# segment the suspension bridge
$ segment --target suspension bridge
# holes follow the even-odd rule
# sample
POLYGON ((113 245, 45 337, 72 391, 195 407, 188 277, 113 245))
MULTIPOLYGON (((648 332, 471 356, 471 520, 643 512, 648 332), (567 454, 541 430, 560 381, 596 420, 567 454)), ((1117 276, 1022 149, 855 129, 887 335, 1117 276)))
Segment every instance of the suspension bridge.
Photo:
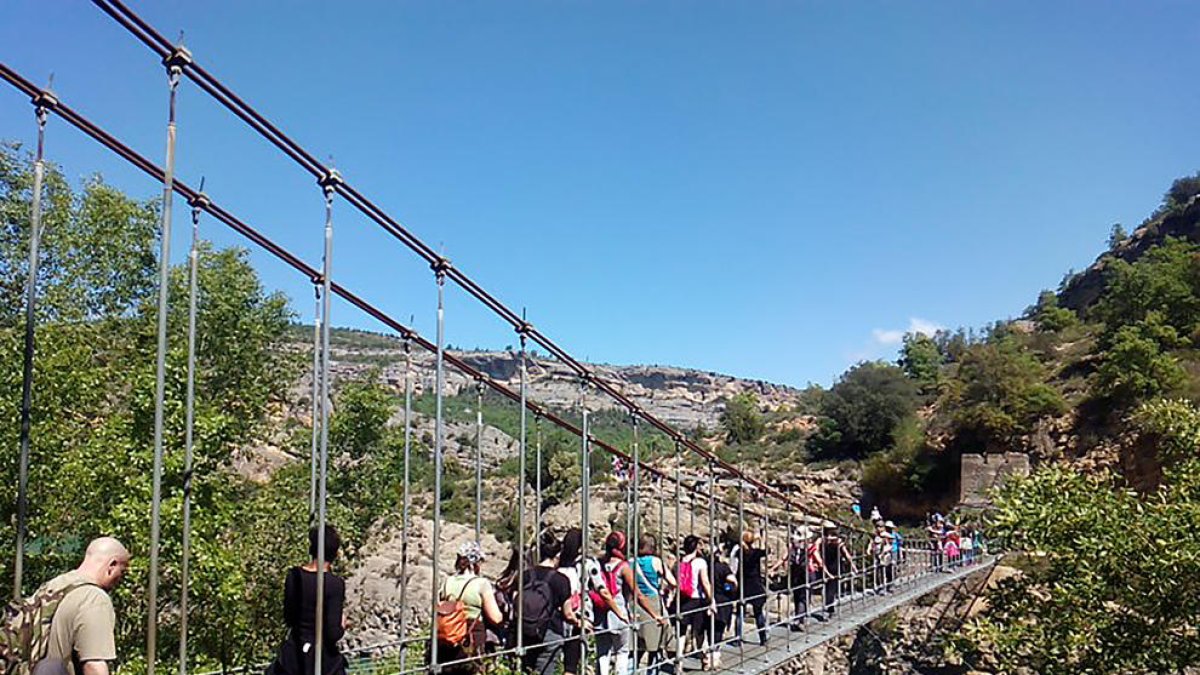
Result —
MULTIPOLYGON (((0 62, 0 78, 32 102, 37 139, 29 230, 29 276, 25 296, 25 334, 13 596, 23 596, 28 512, 28 479, 33 405, 38 265, 48 120, 58 118, 162 185, 162 204, 157 305, 157 359, 145 664, 150 675, 160 663, 158 632, 160 616, 166 610, 179 616, 181 673, 188 673, 189 566, 198 279, 197 264, 202 220, 208 216, 312 282, 314 295, 310 511, 318 528, 327 522, 329 459, 331 299, 336 296, 398 337, 404 347, 404 470, 395 479, 402 483, 402 566, 409 565, 407 537, 413 522, 411 488, 413 396, 412 349, 424 350, 434 355, 436 412, 433 439, 432 541, 431 600, 424 619, 410 619, 404 610, 395 640, 346 653, 352 671, 387 673, 438 672, 464 663, 447 660, 429 634, 437 614, 437 592, 452 552, 442 549, 442 484, 446 455, 445 368, 453 368, 476 383, 479 398, 486 389, 520 407, 515 549, 523 570, 533 538, 543 530, 541 436, 530 443, 530 427, 555 426, 578 438, 581 477, 579 523, 584 533, 584 556, 592 556, 610 524, 594 521, 590 509, 598 489, 592 478, 592 455, 599 452, 620 460, 629 469, 623 485, 625 531, 635 543, 639 533, 654 532, 670 557, 679 561, 685 534, 702 532, 711 540, 724 524, 739 532, 756 530, 769 554, 782 560, 804 531, 830 524, 797 494, 779 489, 706 448, 660 418, 574 356, 410 230, 288 135, 202 66, 188 49, 173 43, 120 0, 92 1, 160 61, 166 70, 167 138, 164 164, 154 163, 56 95, 0 62), (232 113, 313 178, 324 202, 323 255, 320 265, 311 265, 221 205, 215 197, 175 176, 177 91, 187 82, 232 113), (159 599, 167 327, 168 287, 175 195, 186 201, 191 217, 188 294, 188 362, 183 476, 181 594, 177 599, 159 599), (436 302, 436 336, 426 338, 334 278, 334 212, 338 203, 357 211, 396 241, 402 254, 415 256, 429 265, 436 302), (452 284, 508 325, 518 337, 520 366, 516 388, 447 351, 444 337, 446 284, 452 284), (536 346, 571 370, 578 381, 579 422, 529 396, 529 351, 536 346), (601 400, 626 412, 633 439, 625 448, 596 437, 589 428, 590 403, 601 400), (668 438, 674 455, 648 462, 642 453, 642 434, 649 432, 668 438)), ((721 671, 755 673, 771 670, 902 605, 995 563, 988 555, 969 561, 945 559, 928 541, 908 542, 888 564, 881 564, 870 533, 856 523, 835 523, 847 542, 847 564, 815 581, 795 582, 789 573, 760 597, 746 597, 744 585, 731 603, 739 607, 761 601, 766 608, 765 645, 735 644, 733 637, 713 644, 686 646, 681 626, 689 620, 678 599, 668 606, 677 647, 664 663, 686 670, 715 665, 712 653, 723 653, 721 671)), ((526 644, 520 630, 512 644, 462 659, 479 665, 515 657, 544 645, 526 644)), ((322 674, 324 575, 317 575, 315 661, 317 675, 322 674)), ((479 442, 475 444, 475 536, 482 536, 483 459, 479 442)), ((646 671, 635 640, 632 650, 635 671, 646 671)), ((324 538, 318 538, 318 570, 327 559, 324 538)), ((637 609, 631 618, 635 628, 652 620, 637 609)), ((517 588, 516 623, 521 626, 521 589, 517 588)), ((592 643, 590 631, 581 639, 586 655, 592 643)), ((406 605, 407 584, 401 588, 401 605, 406 605)))

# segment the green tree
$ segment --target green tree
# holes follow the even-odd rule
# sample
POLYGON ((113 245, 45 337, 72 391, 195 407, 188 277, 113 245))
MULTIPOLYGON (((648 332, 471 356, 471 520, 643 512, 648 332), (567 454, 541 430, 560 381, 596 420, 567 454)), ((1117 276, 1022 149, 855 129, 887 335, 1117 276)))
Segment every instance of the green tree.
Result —
POLYGON ((1044 382, 1045 368, 1012 337, 1007 337, 973 345, 964 352, 954 376, 948 381, 939 407, 951 416, 951 423, 958 442, 963 445, 995 449, 1007 448, 1015 436, 1030 432, 1037 419, 1062 412, 1067 408, 1061 396, 1055 389, 1044 382))
POLYGON ((1079 673, 1179 673, 1200 662, 1200 643, 1195 634, 1200 598, 1200 540, 1194 533, 1200 518, 1200 411, 1185 402, 1159 402, 1142 408, 1129 422, 1153 445, 1171 449, 1164 459, 1164 482, 1158 491, 1143 495, 1129 490, 1113 474, 1085 475, 1066 467, 1048 467, 1003 486, 996 498, 991 537, 1003 539, 1011 549, 1031 554, 1021 574, 1008 577, 988 593, 988 610, 968 622, 954 645, 982 667, 998 672, 1079 673))
POLYGON ((1037 303, 1030 313, 1039 330, 1045 332, 1057 332, 1077 324, 1078 319, 1073 311, 1059 306, 1057 293, 1045 289, 1039 296, 1037 303))
POLYGON ((1109 251, 1114 250, 1130 237, 1124 228, 1119 222, 1112 225, 1107 243, 1109 251))
POLYGON ((765 431, 765 423, 759 409, 759 403, 756 395, 751 392, 742 392, 727 400, 724 408, 720 416, 720 423, 728 441, 735 444, 746 443, 751 443, 759 439, 765 431))
POLYGON ((394 397, 382 386, 377 383, 377 371, 369 371, 364 377, 341 383, 337 392, 330 423, 330 446, 336 453, 345 455, 354 460, 382 451, 387 435, 387 423, 396 408, 394 397))
POLYGON ((936 391, 940 378, 940 371, 943 359, 937 344, 931 337, 921 333, 908 333, 904 337, 898 364, 904 371, 917 385, 922 394, 928 394, 936 391))
MULTIPOLYGON (((39 319, 47 321, 81 321, 93 319, 112 319, 128 315, 155 289, 156 237, 158 225, 157 202, 131 200, 96 176, 87 180, 79 193, 72 190, 57 166, 48 163, 43 196, 43 233, 41 238, 38 295, 39 319)), ((30 156, 13 144, 0 144, 0 325, 11 326, 23 322, 24 290, 28 275, 29 216, 32 187, 32 164, 30 156)))
POLYGON ((1200 319, 1200 296, 1196 295, 1200 287, 1200 247, 1178 239, 1167 238, 1164 243, 1150 250, 1136 262, 1132 263, 1117 259, 1107 264, 1105 290, 1096 308, 1096 316, 1104 322, 1106 331, 1111 334, 1123 326, 1140 322, 1151 312, 1156 312, 1181 335, 1191 335, 1200 319))
POLYGON ((1194 175, 1180 178, 1175 180, 1163 198, 1162 206, 1164 211, 1173 211, 1181 209, 1187 205, 1196 195, 1200 195, 1200 173, 1194 175))
POLYGON ((1173 393, 1181 387, 1187 376, 1177 359, 1163 350, 1182 346, 1183 341, 1172 326, 1163 323, 1161 316, 1152 310, 1143 321, 1120 327, 1111 337, 1101 355, 1101 361, 1096 373, 1094 388, 1101 395, 1127 403, 1173 393))
POLYGON ((892 446, 894 432, 901 420, 913 414, 919 403, 918 391, 914 382, 897 366, 880 362, 864 362, 854 366, 844 373, 823 398, 818 430, 808 442, 815 455, 832 458, 858 458, 892 446))
MULTIPOLYGON (((125 669, 139 671, 144 640, 155 367, 157 205, 128 198, 96 178, 75 192, 55 167, 48 174, 43 276, 39 280, 39 315, 31 460, 28 588, 76 564, 88 540, 100 534, 115 534, 135 552, 127 582, 116 592, 119 609, 118 648, 125 669)), ((302 552, 307 522, 307 467, 282 471, 265 484, 254 484, 232 471, 231 459, 263 430, 267 413, 296 377, 295 361, 281 346, 290 318, 283 296, 265 292, 242 250, 215 251, 206 246, 200 255, 197 354, 195 472, 192 480, 193 530, 191 642, 196 666, 224 666, 260 662, 282 635, 276 617, 282 574, 293 552, 302 552)), ((30 194, 28 157, 4 145, 0 161, 0 378, 9 394, 0 400, 0 537, 12 541, 21 360, 22 312, 30 194)), ((170 660, 178 637, 179 549, 183 477, 184 399, 186 367, 186 271, 176 266, 171 274, 162 523, 160 653, 170 660)), ((11 557, 0 564, 10 574, 11 557)))

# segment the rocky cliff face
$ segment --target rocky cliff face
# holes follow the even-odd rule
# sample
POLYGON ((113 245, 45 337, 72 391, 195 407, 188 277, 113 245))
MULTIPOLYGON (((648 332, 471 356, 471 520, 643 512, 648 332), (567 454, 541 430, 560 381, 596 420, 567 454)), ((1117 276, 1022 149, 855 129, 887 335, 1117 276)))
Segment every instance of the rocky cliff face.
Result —
MULTIPOLYGON (((756 394, 764 408, 771 409, 794 403, 800 392, 794 388, 708 372, 664 366, 626 366, 592 365, 596 375, 663 420, 683 430, 690 430, 700 425, 710 429, 716 426, 725 400, 747 390, 756 394)), ((401 342, 375 336, 386 343, 378 347, 339 347, 332 352, 334 380, 358 376, 373 368, 379 368, 382 380, 398 391, 403 389, 404 363, 401 342)), ((528 391, 531 399, 555 408, 571 408, 578 404, 580 391, 578 379, 569 367, 557 361, 532 357, 528 362, 528 391)), ((507 351, 492 352, 453 352, 457 357, 514 390, 519 386, 520 354, 507 351)), ((418 395, 434 389, 434 356, 422 351, 413 351, 414 391, 418 395)), ((447 367, 445 392, 450 395, 471 391, 475 383, 466 376, 447 367)), ((611 401, 599 395, 590 395, 587 407, 593 411, 616 408, 611 401)))

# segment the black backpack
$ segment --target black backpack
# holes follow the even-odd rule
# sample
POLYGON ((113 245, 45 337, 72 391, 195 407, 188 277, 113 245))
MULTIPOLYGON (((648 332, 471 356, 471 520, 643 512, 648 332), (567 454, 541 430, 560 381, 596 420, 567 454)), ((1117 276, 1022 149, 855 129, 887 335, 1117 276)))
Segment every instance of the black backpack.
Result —
POLYGON ((529 572, 523 585, 521 598, 522 620, 522 631, 525 645, 534 645, 543 641, 548 627, 556 609, 553 599, 553 591, 549 582, 550 575, 556 573, 554 570, 544 570, 534 569, 529 572))

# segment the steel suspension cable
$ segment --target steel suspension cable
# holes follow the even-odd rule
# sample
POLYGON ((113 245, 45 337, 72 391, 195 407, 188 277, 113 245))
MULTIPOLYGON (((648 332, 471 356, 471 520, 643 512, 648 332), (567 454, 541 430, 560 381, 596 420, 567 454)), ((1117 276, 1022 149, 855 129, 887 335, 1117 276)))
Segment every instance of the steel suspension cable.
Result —
POLYGON ((311 415, 310 469, 309 520, 310 527, 314 524, 317 508, 317 490, 319 455, 320 413, 321 409, 320 394, 320 370, 322 347, 321 317, 322 305, 322 285, 314 282, 313 286, 314 296, 314 329, 313 333, 311 415))
POLYGON ((591 581, 588 570, 590 545, 590 461, 589 424, 587 402, 588 381, 581 378, 579 403, 581 414, 581 465, 581 540, 580 563, 581 591, 581 605, 584 610, 584 616, 593 618, 591 622, 585 620, 580 636, 581 652, 581 664, 588 664, 588 651, 589 625, 594 631, 595 627, 594 622, 599 613, 593 606, 591 595, 588 591, 588 585, 591 581))
POLYGON ((191 202, 192 235, 189 253, 189 287, 187 345, 187 362, 185 416, 185 444, 183 486, 181 564, 179 668, 181 675, 187 675, 188 656, 189 591, 191 543, 191 504, 193 473, 197 320, 199 281, 199 226, 203 205, 207 198, 202 192, 204 181, 202 177, 201 192, 191 202))
POLYGON ((324 619, 325 609, 324 596, 326 568, 327 486, 329 445, 329 425, 332 397, 330 377, 331 355, 331 291, 333 244, 333 204, 336 184, 341 180, 336 171, 330 170, 319 182, 325 201, 324 248, 322 277, 322 315, 321 396, 320 462, 318 488, 317 547, 317 568, 315 614, 314 661, 314 675, 322 675, 324 647, 324 619))
POLYGON ((159 280, 157 308, 157 341, 151 510, 149 567, 148 572, 149 584, 147 598, 147 675, 154 675, 156 664, 157 634, 157 598, 159 578, 159 561, 161 510, 161 486, 163 470, 166 354, 168 347, 167 319, 169 287, 172 207, 176 136, 176 100, 183 66, 190 58, 186 50, 178 48, 164 60, 168 72, 169 98, 166 157, 163 179, 163 198, 160 241, 159 280))
MULTIPOLYGON (((309 153, 200 66, 191 62, 185 69, 185 75, 305 169, 318 178, 329 171, 309 153)), ((340 182, 337 191, 352 205, 432 265, 445 263, 441 256, 350 185, 340 182)), ((640 407, 609 384, 597 379, 595 387, 622 405, 634 409, 643 420, 677 440, 690 451, 706 459, 715 460, 720 468, 740 474, 742 470, 722 460, 709 450, 684 437, 672 427, 640 407)), ((165 38, 119 0, 93 0, 94 3, 160 56, 168 43, 165 38)), ((456 268, 445 264, 445 275, 515 328, 525 325, 521 317, 456 268)), ((594 373, 539 331, 530 326, 528 332, 530 338, 580 375, 594 379, 594 373)), ((792 508, 818 517, 822 516, 791 500, 781 491, 751 476, 744 476, 746 482, 779 497, 792 508)), ((858 529, 853 526, 839 521, 845 528, 858 529)))
MULTIPOLYGON (((439 586, 441 498, 441 483, 443 467, 444 434, 443 423, 444 367, 445 358, 444 341, 444 311, 445 265, 449 262, 439 259, 439 264, 433 267, 437 288, 435 405, 436 409, 434 443, 434 513, 432 526, 431 563, 432 570, 430 620, 430 626, 436 626, 437 612, 440 590, 439 586)), ((430 672, 439 673, 438 656, 438 640, 430 639, 430 672)))
POLYGON ((405 337, 403 341, 404 361, 404 431, 402 497, 401 562, 400 573, 401 580, 400 597, 401 612, 399 629, 401 644, 401 650, 399 659, 400 671, 405 672, 407 649, 403 641, 407 639, 407 621, 409 613, 408 602, 408 555, 410 520, 411 440, 412 423, 411 338, 405 337))
POLYGON ((482 540, 482 508, 483 500, 482 495, 483 467, 482 450, 484 426, 482 409, 484 385, 482 379, 476 381, 476 427, 475 460, 475 541, 479 544, 482 540))
POLYGON ((23 577, 28 514, 28 476, 31 446, 32 407, 36 322, 37 279, 40 255, 39 251, 42 228, 42 195, 45 169, 44 152, 45 129, 48 116, 47 109, 57 103, 49 92, 38 92, 33 98, 37 128, 37 140, 31 201, 29 254, 25 295, 25 330, 24 334, 18 477, 16 547, 14 566, 13 599, 20 600, 23 596, 23 577))

